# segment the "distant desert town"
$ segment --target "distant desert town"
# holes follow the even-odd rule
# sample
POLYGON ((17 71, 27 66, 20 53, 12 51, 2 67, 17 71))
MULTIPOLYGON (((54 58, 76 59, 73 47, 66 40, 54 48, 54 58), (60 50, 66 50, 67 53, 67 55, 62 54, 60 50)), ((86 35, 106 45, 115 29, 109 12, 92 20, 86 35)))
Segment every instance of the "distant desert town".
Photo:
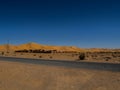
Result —
POLYGON ((12 57, 27 58, 39 59, 52 60, 60 60, 77 61, 82 61, 97 62, 101 62, 116 63, 120 63, 120 49, 114 49, 98 48, 81 48, 74 46, 56 46, 44 45, 31 42, 32 43, 28 43, 19 45, 9 45, 11 44, 0 45, 0 56, 12 57))

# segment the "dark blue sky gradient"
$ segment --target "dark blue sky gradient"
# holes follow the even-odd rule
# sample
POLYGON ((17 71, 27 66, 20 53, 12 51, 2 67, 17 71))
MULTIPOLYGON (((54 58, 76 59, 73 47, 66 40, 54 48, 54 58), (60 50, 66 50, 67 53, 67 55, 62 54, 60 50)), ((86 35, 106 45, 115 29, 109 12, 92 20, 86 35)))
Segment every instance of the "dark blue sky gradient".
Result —
POLYGON ((120 1, 118 0, 0 0, 0 43, 3 44, 7 42, 9 39, 11 44, 19 44, 29 42, 35 42, 43 44, 54 45, 68 45, 73 46, 71 45, 87 48, 97 47, 108 48, 120 48, 120 1))

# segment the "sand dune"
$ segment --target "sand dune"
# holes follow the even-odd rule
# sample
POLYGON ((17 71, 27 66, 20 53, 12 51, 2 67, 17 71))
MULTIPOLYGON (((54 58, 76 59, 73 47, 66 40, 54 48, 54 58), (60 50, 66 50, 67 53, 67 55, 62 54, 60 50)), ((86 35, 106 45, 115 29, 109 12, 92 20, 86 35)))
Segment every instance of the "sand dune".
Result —
POLYGON ((27 43, 19 45, 10 45, 4 44, 6 45, 0 45, 0 51, 7 51, 7 50, 11 51, 20 50, 25 50, 23 49, 27 50, 31 50, 29 49, 33 50, 37 49, 46 50, 51 50, 62 51, 66 51, 71 52, 69 51, 73 52, 71 51, 76 52, 87 52, 85 51, 94 52, 106 52, 110 51, 110 52, 114 50, 114 51, 118 50, 116 51, 120 51, 120 49, 112 49, 98 48, 93 48, 85 49, 74 46, 58 46, 44 45, 32 42, 28 43, 27 43))
POLYGON ((28 50, 32 49, 33 50, 38 49, 51 50, 64 51, 80 51, 84 50, 74 46, 52 46, 39 44, 32 42, 30 43, 29 43, 18 45, 14 46, 16 45, 6 45, 8 44, 4 45, 0 45, 0 50, 2 51, 6 51, 7 49, 12 50, 24 50, 24 49, 28 50))
POLYGON ((4 44, 5 45, 0 45, 0 51, 5 51, 10 50, 10 51, 18 49, 16 48, 18 47, 14 45, 10 45, 4 44))

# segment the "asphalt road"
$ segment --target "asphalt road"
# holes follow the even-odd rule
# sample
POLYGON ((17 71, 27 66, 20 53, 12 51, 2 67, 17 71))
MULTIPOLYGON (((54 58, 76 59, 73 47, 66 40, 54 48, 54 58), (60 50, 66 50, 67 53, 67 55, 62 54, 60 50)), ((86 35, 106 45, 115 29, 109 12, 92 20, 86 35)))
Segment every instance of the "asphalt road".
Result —
POLYGON ((78 61, 80 62, 76 61, 70 61, 56 60, 50 60, 36 59, 21 58, 6 57, 0 56, 0 61, 4 61, 15 62, 23 63, 32 64, 44 65, 53 66, 65 67, 70 68, 80 68, 87 69, 98 70, 107 71, 120 72, 120 64, 110 63, 104 63, 90 62, 78 61))

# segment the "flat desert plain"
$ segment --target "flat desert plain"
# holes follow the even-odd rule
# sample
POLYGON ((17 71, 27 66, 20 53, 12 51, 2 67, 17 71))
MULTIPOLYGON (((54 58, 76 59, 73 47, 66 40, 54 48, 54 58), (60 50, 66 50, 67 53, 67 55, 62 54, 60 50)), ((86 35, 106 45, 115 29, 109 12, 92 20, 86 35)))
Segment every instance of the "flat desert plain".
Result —
POLYGON ((8 61, 0 60, 0 90, 120 90, 120 72, 111 71, 107 71, 103 70, 104 71, 95 70, 80 68, 71 68, 60 66, 55 66, 43 65, 26 63, 18 62, 12 62, 8 61))
POLYGON ((10 53, 6 53, 3 55, 0 54, 0 56, 7 57, 11 57, 24 58, 28 58, 42 60, 40 59, 49 60, 57 60, 62 61, 60 60, 69 61, 79 61, 77 62, 81 61, 94 62, 98 62, 113 63, 119 63, 120 65, 120 53, 117 55, 116 53, 114 57, 112 55, 106 54, 102 53, 104 54, 101 54, 97 53, 99 54, 93 53, 89 55, 84 54, 86 55, 85 56, 84 60, 80 60, 79 56, 81 55, 78 53, 16 53, 12 52, 10 53))

